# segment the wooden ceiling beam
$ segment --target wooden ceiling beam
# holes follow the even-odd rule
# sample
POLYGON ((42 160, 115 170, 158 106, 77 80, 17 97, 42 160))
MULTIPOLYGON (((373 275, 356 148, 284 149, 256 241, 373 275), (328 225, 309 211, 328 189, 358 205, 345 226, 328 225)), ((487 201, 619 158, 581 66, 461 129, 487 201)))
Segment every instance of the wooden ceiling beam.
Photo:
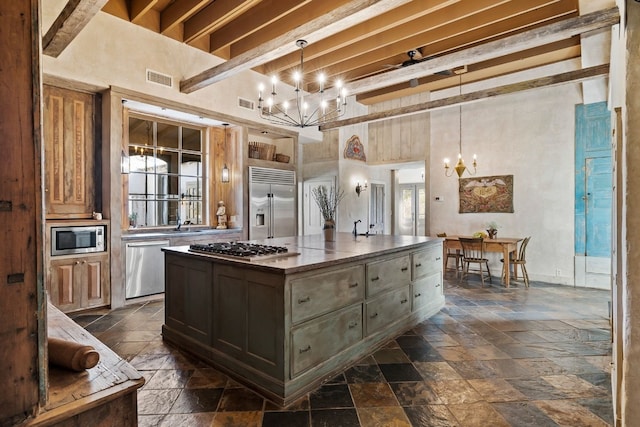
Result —
MULTIPOLYGON (((419 21, 424 28, 425 23, 425 16, 439 10, 460 2, 460 0, 430 0, 426 2, 412 2, 404 5, 326 38, 305 48, 305 58, 309 60, 313 59, 361 41, 399 26, 410 25, 410 23, 419 21)), ((277 73, 299 64, 299 54, 296 52, 277 59, 265 65, 265 73, 267 67, 269 73, 277 73)), ((488 0, 480 0, 488 3, 488 0)))
POLYGON ((210 34, 210 46, 211 52, 217 51, 222 48, 228 46, 242 38, 261 30, 267 26, 293 12, 303 6, 309 4, 311 0, 279 0, 276 2, 261 2, 257 5, 233 21, 226 24, 210 34))
POLYGON ((137 23, 143 20, 144 15, 150 11, 158 2, 158 0, 130 0, 130 8, 129 13, 131 22, 137 23))
POLYGON ((319 127, 320 131, 325 131, 350 125, 380 121, 460 105, 468 104, 474 102, 499 96, 546 87, 551 87, 571 83, 578 83, 584 81, 607 76, 609 72, 609 63, 588 68, 502 86, 498 87, 455 96, 408 106, 401 107, 351 118, 329 122, 319 127))
MULTIPOLYGON (((426 61, 404 68, 369 77, 345 84, 345 88, 350 95, 356 95, 429 75, 474 63, 484 61, 551 43, 591 31, 606 28, 619 23, 620 19, 618 8, 614 7, 572 18, 506 37, 426 61)), ((334 87, 325 90, 323 97, 328 99, 337 96, 337 91, 334 87)), ((310 102, 316 101, 316 96, 310 95, 305 98, 310 102)))
POLYGON ((496 3, 489 0, 477 0, 473 3, 465 3, 441 10, 429 17, 434 19, 435 25, 426 25, 421 19, 389 31, 353 44, 316 60, 305 61, 305 71, 309 72, 324 69, 326 74, 339 76, 362 66, 363 64, 388 61, 393 55, 406 52, 417 47, 422 47, 423 56, 428 57, 436 54, 427 45, 439 40, 446 40, 450 43, 448 39, 475 30, 477 35, 480 28, 483 33, 494 34, 494 28, 499 26, 506 27, 504 22, 531 11, 544 15, 542 7, 552 4, 557 4, 559 0, 529 0, 525 2, 508 2, 495 8, 486 8, 478 13, 474 13, 476 2, 481 1, 488 5, 496 3))
POLYGON ((179 25, 197 12, 202 8, 208 4, 210 0, 182 0, 180 1, 176 1, 168 5, 160 14, 160 33, 165 34, 171 31, 175 27, 179 25))
POLYGON ((274 39, 268 40, 258 47, 241 55, 232 58, 224 63, 204 71, 188 79, 181 81, 180 87, 182 92, 189 93, 225 79, 242 71, 247 70, 298 49, 294 42, 298 39, 304 38, 311 44, 336 32, 341 28, 350 27, 385 12, 391 8, 398 7, 412 0, 352 0, 348 4, 320 17, 299 25, 294 29, 274 39))
MULTIPOLYGON (((528 69, 545 65, 552 63, 580 57, 581 51, 580 36, 574 37, 549 44, 489 60, 467 65, 467 71, 464 75, 466 84, 528 69)), ((417 79, 418 84, 412 87, 406 82, 358 95, 356 99, 359 103, 370 105, 393 98, 405 96, 412 93, 418 92, 440 90, 459 85, 458 76, 452 73, 448 76, 440 75, 431 75, 417 79)))
POLYGON ((58 57, 61 53, 84 28, 89 22, 101 9, 107 2, 107 0, 69 0, 63 9, 44 36, 42 41, 43 53, 52 57, 58 57))
POLYGON ((192 16, 184 22, 184 43, 190 43, 197 39, 206 35, 216 28, 229 22, 255 4, 257 0, 216 0, 192 16))
MULTIPOLYGON (((499 22, 487 22, 483 25, 471 25, 471 23, 454 28, 447 26, 430 31, 419 37, 412 38, 408 41, 403 41, 390 45, 390 49, 399 50, 406 47, 410 43, 417 43, 423 47, 423 52, 429 52, 428 56, 437 56, 476 44, 480 41, 488 41, 502 36, 515 28, 524 28, 532 22, 543 22, 528 29, 532 29, 543 25, 545 20, 548 20, 547 24, 561 20, 566 19, 566 15, 577 14, 577 10, 565 9, 559 4, 554 4, 547 8, 539 8, 499 22), (469 28, 465 32, 464 28, 469 28)), ((398 56, 390 59, 398 62, 390 62, 385 50, 373 52, 368 55, 368 59, 375 58, 382 58, 375 62, 358 67, 363 61, 356 57, 344 61, 337 66, 330 68, 326 74, 328 79, 341 78, 347 81, 351 80, 348 76, 355 76, 362 77, 379 73, 384 69, 385 64, 400 64, 409 57, 398 56)))
POLYGON ((341 7, 351 4, 354 0, 323 0, 321 1, 315 1, 308 5, 293 12, 265 27, 258 33, 253 33, 246 36, 231 45, 231 56, 232 58, 246 53, 255 49, 262 45, 267 40, 271 40, 281 36, 312 20, 318 19, 327 14, 341 7))

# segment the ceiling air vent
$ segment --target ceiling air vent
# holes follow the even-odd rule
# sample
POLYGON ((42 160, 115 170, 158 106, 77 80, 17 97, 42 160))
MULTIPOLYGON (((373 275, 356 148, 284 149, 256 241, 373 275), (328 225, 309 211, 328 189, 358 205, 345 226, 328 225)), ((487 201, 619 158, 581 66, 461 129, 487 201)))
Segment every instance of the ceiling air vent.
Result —
POLYGON ((255 107, 254 102, 250 100, 244 98, 238 97, 238 106, 245 109, 251 110, 253 111, 255 107))
POLYGON ((149 82, 169 87, 173 87, 173 81, 172 76, 164 74, 151 70, 147 69, 146 74, 146 81, 149 82))

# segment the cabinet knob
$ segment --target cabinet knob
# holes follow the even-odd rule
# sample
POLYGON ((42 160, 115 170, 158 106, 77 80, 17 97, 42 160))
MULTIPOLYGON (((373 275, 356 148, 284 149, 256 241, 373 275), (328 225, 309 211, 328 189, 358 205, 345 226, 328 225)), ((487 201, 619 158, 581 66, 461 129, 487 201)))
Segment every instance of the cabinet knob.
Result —
POLYGON ((417 293, 419 294, 415 294, 414 297, 415 298, 417 298, 421 296, 421 293, 417 293))
POLYGON ((380 280, 379 279, 379 277, 378 276, 371 278, 372 283, 374 281, 380 280))
POLYGON ((377 312, 373 314, 369 317, 371 318, 374 318, 378 316, 378 313, 377 312))
POLYGON ((305 348, 299 349, 299 353, 301 354, 307 352, 311 350, 311 346, 309 345, 305 348))
POLYGON ((354 288, 358 286, 358 282, 354 282, 354 283, 349 284, 349 288, 354 288))
POLYGON ((436 261, 442 260, 441 259, 441 257, 436 257, 436 261))
POLYGON ((301 304, 306 303, 304 302, 308 302, 310 301, 310 297, 308 296, 303 298, 298 299, 298 303, 301 304))
POLYGON ((406 299, 401 300, 401 304, 404 304, 408 302, 408 299, 404 298, 406 299))
POLYGON ((401 270, 403 272, 408 270, 408 267, 402 267, 401 270))
POLYGON ((441 286, 441 284, 439 283, 435 286, 436 288, 441 286))
POLYGON ((348 328, 351 329, 356 328, 354 327, 358 326, 358 322, 354 322, 356 321, 349 323, 348 328))
POLYGON ((75 261, 75 265, 79 265, 80 263, 80 261, 75 261))
POLYGON ((421 263, 417 263, 416 265, 415 263, 415 267, 420 267, 423 265, 421 263))

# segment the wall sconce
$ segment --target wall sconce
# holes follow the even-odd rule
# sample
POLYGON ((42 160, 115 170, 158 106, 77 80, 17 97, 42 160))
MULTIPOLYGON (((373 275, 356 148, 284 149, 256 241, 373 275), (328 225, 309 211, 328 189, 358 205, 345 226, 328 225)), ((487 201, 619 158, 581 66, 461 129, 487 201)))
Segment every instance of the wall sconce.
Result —
POLYGON ((221 182, 226 183, 230 182, 229 181, 229 169, 226 164, 225 164, 223 168, 222 167, 221 182))
POLYGON ((361 193, 362 192, 366 191, 367 187, 367 183, 365 180, 364 186, 361 186, 358 182, 355 188, 355 190, 358 196, 359 197, 361 193))

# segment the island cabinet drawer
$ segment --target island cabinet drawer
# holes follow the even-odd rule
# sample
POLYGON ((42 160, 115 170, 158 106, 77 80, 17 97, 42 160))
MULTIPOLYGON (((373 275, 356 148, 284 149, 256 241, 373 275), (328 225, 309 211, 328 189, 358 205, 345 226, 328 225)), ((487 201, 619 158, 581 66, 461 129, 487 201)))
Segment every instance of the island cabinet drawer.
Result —
POLYGON ((440 272, 439 272, 413 282, 412 287, 412 307, 413 311, 417 310, 425 306, 436 302, 440 303, 443 298, 443 291, 442 276, 440 272))
POLYGON ((292 330, 291 335, 291 376, 294 377, 328 359, 363 339, 362 316, 362 304, 358 304, 351 307, 347 307, 337 312, 326 315, 320 318, 306 323, 292 330))
POLYGON ((406 316, 411 313, 410 287, 408 285, 402 289, 396 290, 380 296, 366 303, 365 319, 366 335, 369 335, 406 316))
POLYGON ((442 245, 436 245, 429 248, 412 254, 412 279, 415 280, 428 276, 436 272, 442 271, 443 263, 442 258, 443 254, 442 245))
POLYGON ((292 320, 294 324, 329 312, 339 308, 351 305, 364 299, 364 265, 357 265, 351 267, 293 280, 291 282, 291 310, 292 320))
POLYGON ((366 291, 368 297, 375 295, 386 290, 402 287, 410 283, 411 279, 410 259, 409 255, 406 255, 380 261, 371 262, 366 265, 366 291))

